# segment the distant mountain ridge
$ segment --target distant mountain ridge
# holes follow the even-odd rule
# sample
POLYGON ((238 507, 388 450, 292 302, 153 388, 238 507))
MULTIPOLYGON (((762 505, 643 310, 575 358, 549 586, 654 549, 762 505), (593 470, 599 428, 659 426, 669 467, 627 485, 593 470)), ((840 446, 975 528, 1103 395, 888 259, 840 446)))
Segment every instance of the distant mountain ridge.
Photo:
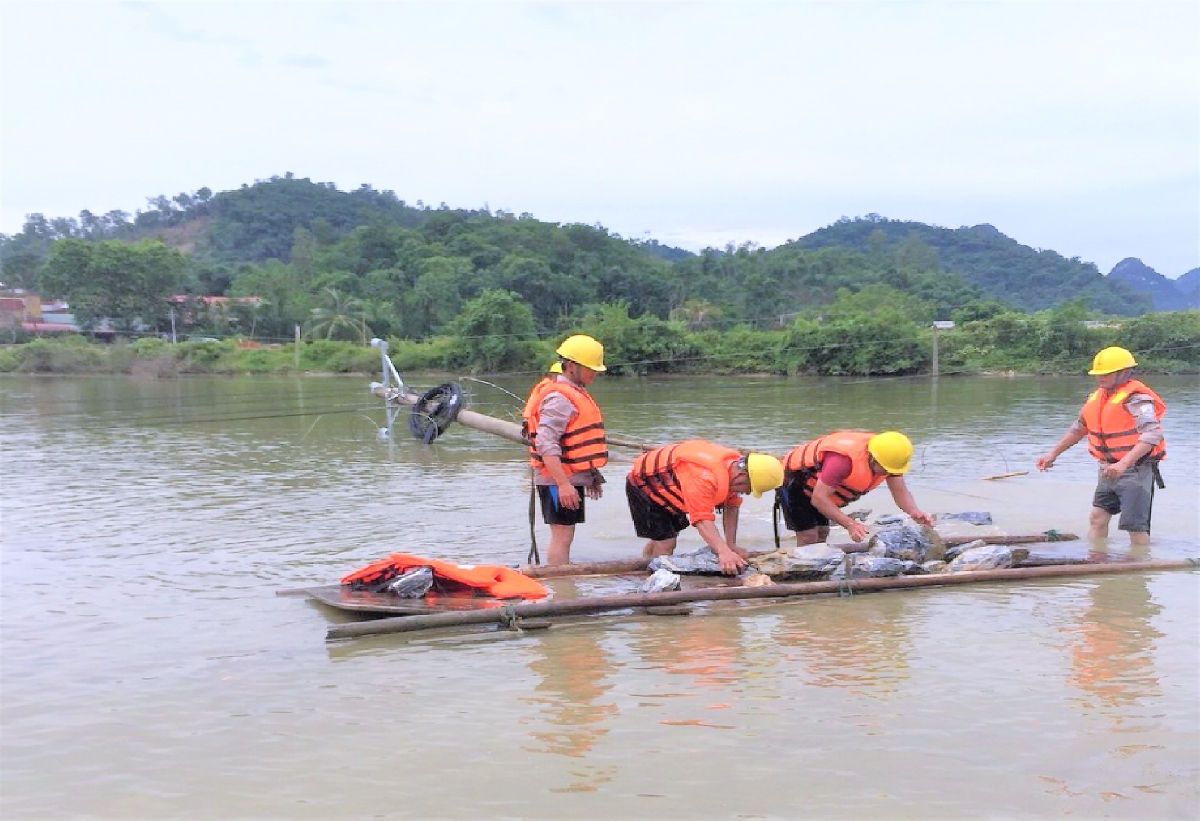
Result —
POLYGON ((1110 272, 1109 276, 1125 283, 1135 290, 1151 296, 1155 310, 1168 311, 1200 307, 1200 268, 1192 269, 1176 280, 1169 279, 1143 263, 1140 259, 1131 257, 1120 261, 1110 272))
POLYGON ((1035 249, 1021 244, 988 224, 950 229, 912 221, 892 220, 873 214, 863 218, 842 219, 789 244, 797 247, 814 249, 831 246, 841 246, 877 254, 906 245, 916 248, 923 246, 936 251, 936 263, 946 270, 960 273, 990 295, 1028 311, 1046 309, 1075 296, 1083 296, 1093 308, 1112 314, 1135 315, 1153 309, 1153 299, 1121 279, 1105 277, 1094 264, 1066 258, 1051 250, 1035 249))

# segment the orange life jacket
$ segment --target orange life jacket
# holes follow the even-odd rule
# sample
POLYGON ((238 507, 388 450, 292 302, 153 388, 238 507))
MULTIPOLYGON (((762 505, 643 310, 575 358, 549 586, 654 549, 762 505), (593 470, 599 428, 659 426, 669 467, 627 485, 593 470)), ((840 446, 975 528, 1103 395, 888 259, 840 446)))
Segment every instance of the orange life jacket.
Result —
POLYGON ((539 380, 531 389, 521 413, 523 424, 522 434, 528 439, 528 431, 525 430, 525 422, 534 410, 535 408, 540 407, 541 401, 543 397, 542 388, 549 383, 553 384, 556 380, 556 376, 552 375, 548 375, 539 380))
POLYGON ((739 451, 702 440, 686 440, 674 444, 662 446, 642 453, 635 457, 629 476, 633 484, 641 489, 651 500, 676 514, 688 513, 688 505, 674 468, 681 462, 688 462, 699 465, 711 471, 717 483, 716 499, 724 499, 730 495, 729 464, 742 456, 739 451))
POLYGON ((576 413, 568 423, 560 442, 562 466, 567 475, 602 467, 609 461, 602 417, 598 405, 588 392, 568 380, 545 378, 532 388, 523 411, 525 437, 529 443, 530 465, 546 475, 545 464, 535 445, 542 403, 548 393, 557 392, 565 396, 575 407, 576 413))
POLYGON ((433 569, 436 592, 483 595, 498 598, 538 599, 548 596, 548 589, 536 580, 510 567, 494 565, 465 565, 403 553, 393 553, 343 577, 340 583, 360 589, 372 586, 396 577, 412 567, 428 566, 433 569))
POLYGON ((848 505, 878 486, 888 478, 886 474, 880 475, 871 470, 868 442, 875 434, 869 431, 851 430, 839 430, 798 445, 785 456, 784 465, 786 471, 800 476, 803 480, 805 492, 811 499, 826 452, 839 453, 851 459, 852 471, 841 484, 833 488, 834 501, 839 508, 848 505))
MULTIPOLYGON (((1102 462, 1115 463, 1128 454, 1137 443, 1139 437, 1136 420, 1124 405, 1133 393, 1145 394, 1153 398, 1156 418, 1161 420, 1166 411, 1165 404, 1158 394, 1138 380, 1130 379, 1118 387, 1110 394, 1102 388, 1095 390, 1084 404, 1080 417, 1088 431, 1088 448, 1092 455, 1102 462)), ((1165 440, 1161 440, 1145 457, 1156 461, 1165 458, 1165 440)))

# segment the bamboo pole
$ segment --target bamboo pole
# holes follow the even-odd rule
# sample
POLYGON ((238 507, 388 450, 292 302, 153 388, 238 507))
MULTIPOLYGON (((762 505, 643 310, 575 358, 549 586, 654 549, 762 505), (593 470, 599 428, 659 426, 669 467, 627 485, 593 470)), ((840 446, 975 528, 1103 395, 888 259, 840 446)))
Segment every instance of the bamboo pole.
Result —
MULTIPOLYGON (((520 425, 463 408, 458 414, 455 421, 473 429, 498 436, 520 444, 528 444, 521 433, 520 425)), ((406 405, 413 406, 420 400, 419 396, 408 392, 396 393, 377 383, 372 386, 372 391, 375 395, 388 400, 394 399, 406 405)), ((653 449, 653 445, 617 438, 606 435, 608 445, 639 450, 653 449)))
POLYGON ((919 576, 907 576, 782 584, 762 587, 720 587, 652 593, 643 593, 518 604, 481 610, 397 617, 331 626, 326 634, 329 640, 457 626, 500 623, 513 618, 530 618, 591 613, 701 601, 759 599, 835 593, 845 590, 853 592, 939 586, 1148 571, 1200 568, 1200 559, 1152 561, 1003 569, 919 576))

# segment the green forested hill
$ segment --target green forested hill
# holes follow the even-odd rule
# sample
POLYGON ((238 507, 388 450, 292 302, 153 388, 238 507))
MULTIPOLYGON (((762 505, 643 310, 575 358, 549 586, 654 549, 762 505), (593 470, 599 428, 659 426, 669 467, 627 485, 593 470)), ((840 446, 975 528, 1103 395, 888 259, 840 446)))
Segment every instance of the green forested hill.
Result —
POLYGON ((864 311, 890 305, 911 322, 983 319, 1010 310, 1038 310, 1069 302, 1103 314, 1136 314, 1150 310, 1149 298, 1099 274, 1095 266, 1023 246, 987 225, 953 230, 871 216, 844 220, 770 251, 748 244, 692 253, 653 241, 630 241, 597 226, 545 222, 526 214, 411 204, 365 185, 351 192, 288 174, 214 194, 210 189, 149 199, 146 211, 49 219, 32 214, 20 234, 0 237, 0 261, 7 287, 41 288, 47 297, 66 297, 82 317, 111 317, 137 304, 141 321, 157 327, 167 322, 170 293, 258 298, 216 311, 198 305, 186 313, 192 322, 219 331, 249 330, 260 338, 288 338, 296 325, 329 336, 371 333, 420 340, 439 334, 491 328, 486 310, 465 325, 459 317, 479 300, 507 314, 505 333, 549 336, 611 311, 633 318, 678 322, 688 329, 779 328, 798 320, 824 322, 852 303, 864 311), (150 282, 163 293, 142 294, 150 282), (140 271, 141 283, 121 272, 140 271), (162 316, 146 316, 159 303, 162 316), (164 264, 175 274, 160 276, 164 264), (862 293, 857 303, 842 300, 862 293))
POLYGON ((1051 250, 1037 250, 1021 244, 988 225, 948 229, 915 222, 892 220, 873 215, 863 218, 842 220, 793 242, 799 248, 849 247, 875 255, 907 245, 920 244, 932 249, 937 256, 929 262, 947 270, 958 272, 992 296, 1024 310, 1046 309, 1068 299, 1082 297, 1096 310, 1112 314, 1137 315, 1153 309, 1151 299, 1122 282, 1103 276, 1094 264, 1081 262, 1078 258, 1068 259, 1051 250))

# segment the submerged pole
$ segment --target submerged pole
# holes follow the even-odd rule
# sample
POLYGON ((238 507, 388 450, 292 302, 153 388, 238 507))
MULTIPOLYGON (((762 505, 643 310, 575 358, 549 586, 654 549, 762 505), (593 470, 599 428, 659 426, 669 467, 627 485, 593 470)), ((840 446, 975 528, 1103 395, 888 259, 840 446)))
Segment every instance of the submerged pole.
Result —
POLYGON ((1200 568, 1200 559, 1187 559, 1002 569, 944 574, 789 583, 758 587, 720 587, 652 593, 643 593, 518 604, 481 610, 405 616, 331 626, 327 633, 327 640, 478 624, 501 623, 512 619, 581 614, 703 601, 785 598, 808 595, 836 593, 847 590, 854 592, 1066 577, 1165 570, 1200 568))
MULTIPOLYGON (((473 429, 498 436, 520 444, 528 444, 522 435, 520 425, 463 408, 457 415, 455 421, 473 429)), ((389 390, 383 383, 373 383, 371 387, 372 393, 390 402, 397 402, 409 406, 416 405, 421 398, 415 394, 410 393, 401 386, 401 390, 389 390)), ((609 445, 640 450, 650 450, 652 445, 620 439, 606 435, 606 440, 609 445)))

